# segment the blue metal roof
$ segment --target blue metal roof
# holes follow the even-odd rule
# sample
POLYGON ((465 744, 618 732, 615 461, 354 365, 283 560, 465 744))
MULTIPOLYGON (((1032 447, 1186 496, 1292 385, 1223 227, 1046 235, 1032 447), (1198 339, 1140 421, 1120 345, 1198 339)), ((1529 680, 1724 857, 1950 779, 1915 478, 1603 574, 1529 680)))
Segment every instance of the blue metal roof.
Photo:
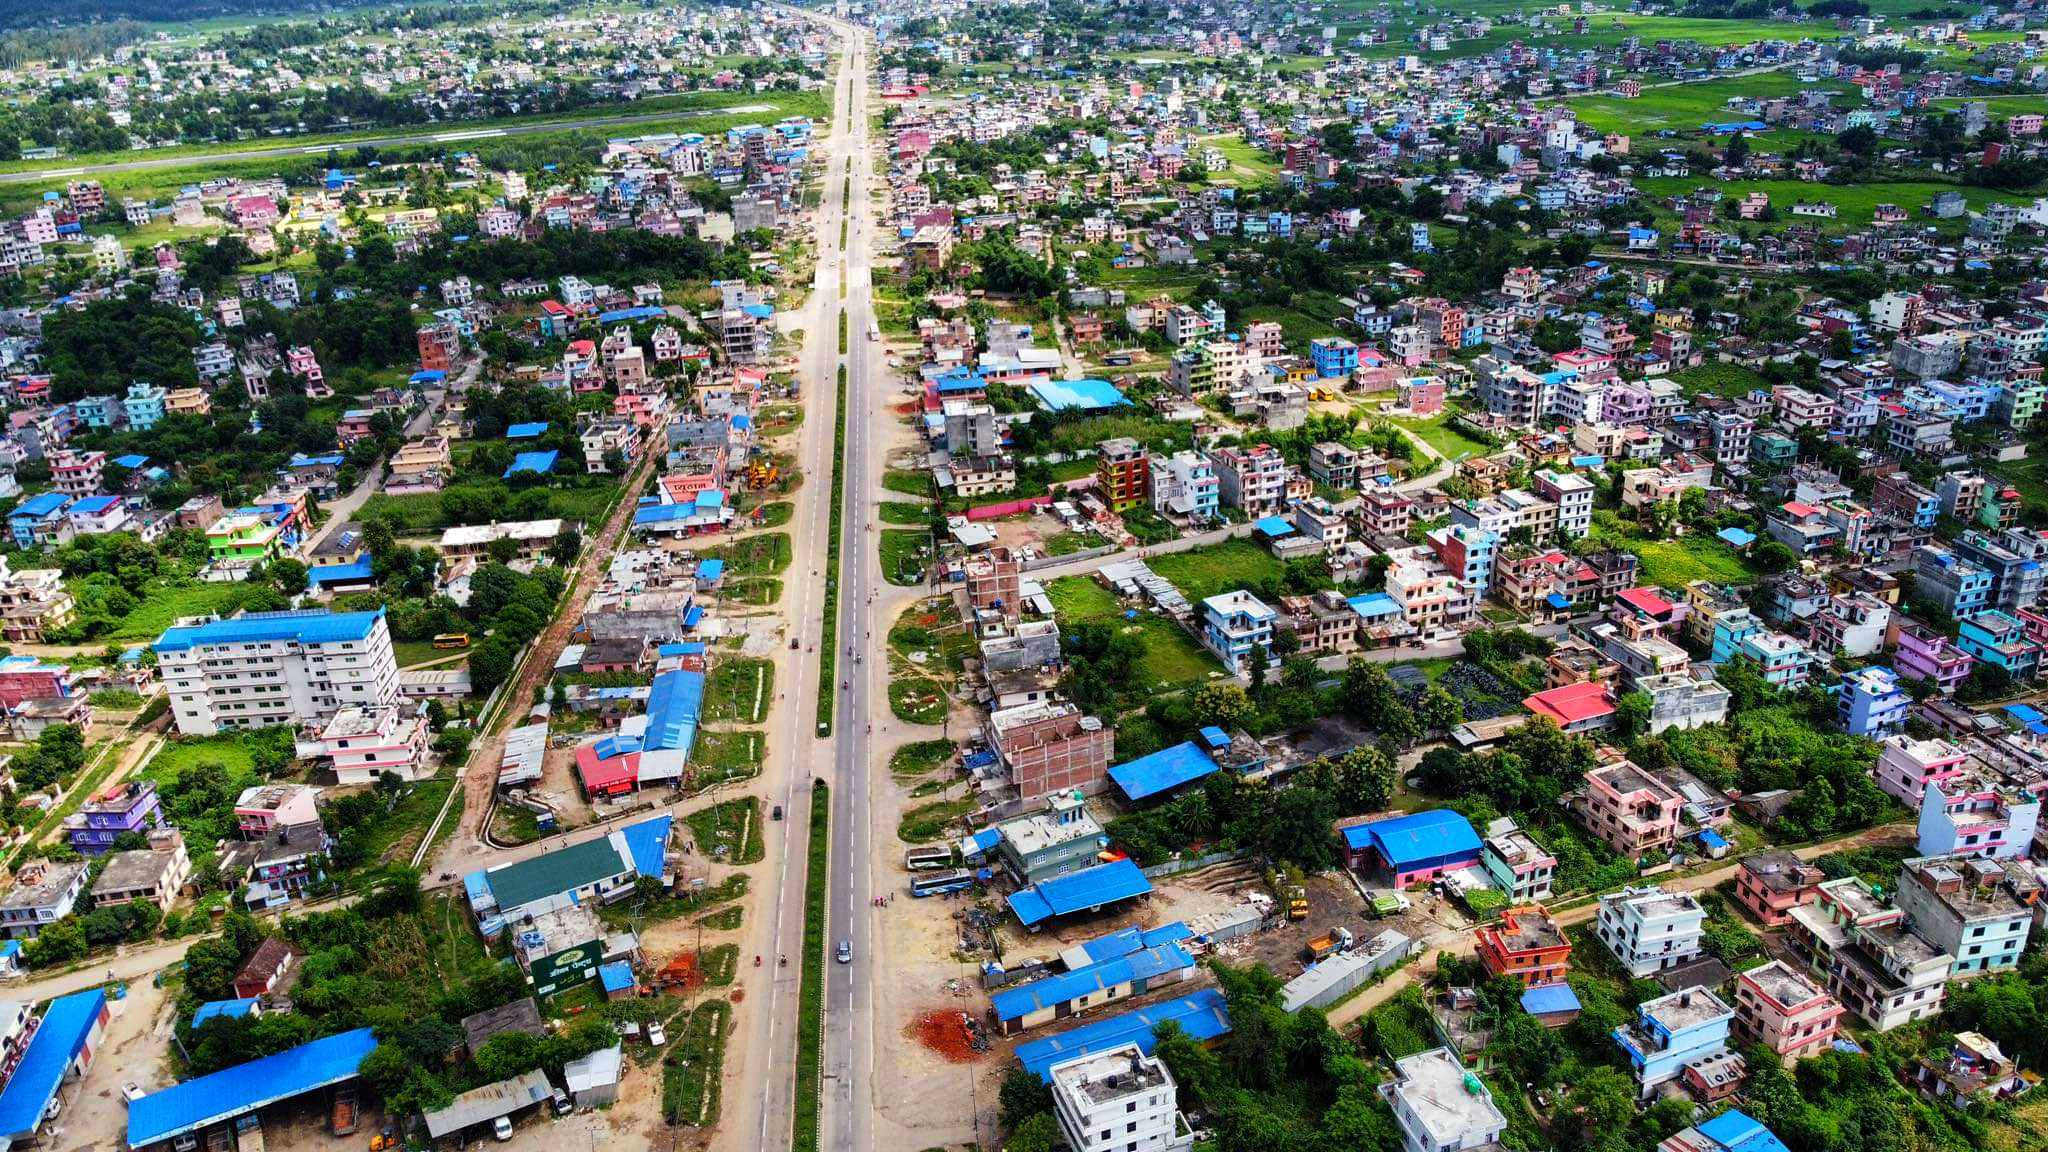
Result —
POLYGON ((1547 606, 1554 610, 1563 610, 1570 607, 1570 599, 1559 592, 1550 592, 1545 599, 1547 606))
POLYGON ((1353 849, 1372 848, 1396 871, 1405 871, 1446 863, 1462 857, 1476 857, 1480 847, 1479 837, 1465 817, 1450 809, 1436 809, 1344 828, 1346 845, 1353 849))
POLYGON ((505 439, 525 439, 537 437, 546 431, 550 425, 546 422, 527 422, 510 425, 507 429, 505 435, 505 439))
POLYGON ((642 876, 659 879, 664 875, 668 841, 673 819, 672 815, 664 814, 623 828, 623 835, 634 870, 642 876))
POLYGON ((1347 599, 1347 604, 1363 618, 1370 620, 1385 616, 1401 614, 1402 609, 1398 601, 1385 592, 1354 596, 1347 599))
POLYGON ((1051 411, 1099 409, 1127 405, 1131 403, 1120 390, 1106 380, 1096 379, 1063 380, 1030 384, 1030 390, 1041 405, 1051 411))
POLYGON ((607 993, 629 990, 635 986, 636 982, 630 963, 624 959, 602 965, 599 970, 599 974, 603 989, 607 993))
POLYGON ((722 558, 713 557, 700 561, 696 574, 698 580, 711 581, 716 581, 722 578, 724 571, 725 563, 722 558))
POLYGON ((115 458, 112 462, 122 467, 132 470, 140 469, 148 463, 149 458, 141 454, 132 453, 115 458))
POLYGON ((132 1149, 162 1141, 257 1110, 263 1106, 354 1078, 363 1060, 378 1044, 370 1028, 363 1028, 326 1037, 277 1054, 191 1080, 133 1101, 129 1106, 128 1143, 132 1149))
POLYGON ((1723 541, 1738 548, 1746 547, 1755 542, 1757 538, 1755 534, 1741 528, 1732 526, 1723 529, 1716 533, 1717 537, 1723 541))
POLYGON ((96 988, 54 999, 44 1010, 41 1021, 0 1096, 0 1140, 21 1141, 33 1137, 72 1060, 83 1050, 106 1005, 105 991, 96 988))
POLYGON ((648 724, 645 747, 649 749, 679 749, 687 753, 692 747, 699 718, 705 680, 704 673, 686 669, 674 669, 660 674, 653 681, 647 709, 648 724))
POLYGON ((1217 771, 1220 765, 1194 741, 1187 741, 1111 768, 1108 773, 1129 799, 1135 801, 1170 790, 1217 771))
POLYGON ((117 497, 109 495, 97 495, 82 498, 72 505, 67 514, 72 515, 95 515, 105 511, 119 502, 117 497))
POLYGON ((1739 1110, 1731 1110, 1695 1126, 1700 1134, 1712 1140, 1726 1152, 1788 1152, 1787 1146, 1769 1129, 1761 1123, 1739 1110))
POLYGON ((1725 848, 1729 846, 1729 842, 1717 832, 1710 828, 1703 828, 1698 833, 1698 837, 1702 844, 1710 849, 1717 848, 1725 848))
POLYGON ((665 317, 667 313, 661 307, 641 306, 602 312, 597 317, 599 324, 609 324, 646 319, 653 319, 665 317))
POLYGON ((236 1018, 249 1015, 259 1001, 256 997, 212 1001, 201 1005, 194 1013, 191 1026, 196 1029, 206 1022, 217 1017, 236 1018))
POLYGON ((1075 970, 999 991, 992 995, 991 1004, 999 1020, 1011 1020, 1123 985, 1193 966, 1193 957, 1178 944, 1168 943, 1088 965, 1075 970))
POLYGON ((1149 930, 1145 930, 1133 925, 1082 943, 1079 947, 1088 958, 1089 964, 1097 964, 1145 949, 1192 938, 1193 932, 1180 920, 1149 930))
POLYGON ((344 583, 373 579, 372 559, 366 554, 349 563, 315 566, 308 570, 307 578, 310 585, 317 586, 330 583, 344 583))
POLYGON ((519 473, 526 472, 546 474, 552 471, 559 454, 557 450, 518 453, 503 475, 507 478, 519 473))
POLYGON ((424 370, 413 373, 408 380, 409 384, 430 384, 439 383, 445 380, 447 373, 441 370, 424 370))
POLYGON ((1223 995, 1215 988, 1205 988, 1193 994, 1116 1015, 1055 1035, 1019 1044, 1015 1054, 1024 1067, 1050 1083, 1049 1068, 1064 1061, 1134 1043, 1148 1055, 1156 1045, 1156 1026, 1172 1020, 1185 1034, 1198 1041, 1210 1041, 1231 1031, 1223 995))
POLYGON ((1526 1013, 1540 1015, 1579 1010, 1581 1005, 1576 995, 1567 983, 1558 983, 1527 989, 1521 997, 1521 1004, 1526 1013))
POLYGON ((17 505, 11 514, 11 518, 30 518, 39 519, 63 508, 68 498, 63 492, 45 492, 29 498, 17 505))
POLYGON ((1024 925, 1029 927, 1054 917, 1096 908, 1150 892, 1153 887, 1133 861, 1124 858, 1046 880, 1013 894, 1008 898, 1010 907, 1024 925))
POLYGON ((252 614, 202 625, 175 627, 166 630, 153 646, 157 652, 182 651, 203 645, 273 641, 292 641, 304 644, 340 642, 365 638, 385 613, 380 607, 376 611, 341 613, 322 611, 293 611, 252 614))
POLYGON ((1271 537, 1278 537, 1292 534, 1296 529, 1292 522, 1281 516, 1268 516, 1257 520, 1254 525, 1257 531, 1264 535, 1271 537))

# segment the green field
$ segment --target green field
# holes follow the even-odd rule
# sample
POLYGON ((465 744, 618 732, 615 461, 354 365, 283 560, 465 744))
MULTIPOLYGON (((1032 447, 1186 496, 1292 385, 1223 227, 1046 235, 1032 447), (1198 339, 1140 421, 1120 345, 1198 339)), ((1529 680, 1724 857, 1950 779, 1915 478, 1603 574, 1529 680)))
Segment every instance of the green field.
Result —
MULTIPOLYGON (((1833 234, 1867 228, 1879 203, 1892 203, 1915 215, 1938 194, 1945 191, 1961 191, 1970 209, 1981 209, 1996 200, 2013 200, 2015 196, 1992 189, 1928 181, 1900 181, 1853 185, 1837 185, 1788 180, 1750 180, 1714 182, 1694 178, 1658 177, 1638 179, 1635 184, 1646 200, 1685 194, 1705 186, 1718 189, 1724 198, 1740 199, 1752 191, 1763 191, 1780 214, 1772 223, 1747 222, 1761 228, 1781 227, 1789 223, 1812 223, 1833 234), (1834 219, 1792 217, 1789 209, 1798 201, 1829 201, 1839 209, 1834 219)), ((1963 218, 1937 222, 1959 230, 1967 221, 1963 218)), ((1675 215, 1659 207, 1657 216, 1668 223, 1677 219, 1675 215)))
POLYGON ((1736 364, 1709 362, 1698 367, 1672 374, 1670 379, 1681 387, 1688 396, 1695 396, 1703 394, 1728 398, 1739 398, 1758 388, 1768 389, 1770 385, 1760 374, 1736 364))
POLYGON ((1460 457, 1482 455, 1492 450, 1492 446, 1458 430, 1449 424, 1453 413, 1448 411, 1427 419, 1384 417, 1413 433, 1447 459, 1456 460, 1460 457))
POLYGON ((1046 586, 1059 620, 1069 624, 1092 620, 1107 622, 1136 632, 1145 645, 1145 655, 1139 663, 1145 689, 1167 689, 1205 681, 1211 674, 1221 670, 1217 661, 1191 635, 1169 618, 1152 612, 1140 612, 1135 619, 1123 620, 1115 596, 1086 576, 1074 576, 1058 578, 1046 586))
POLYGON ((882 571, 885 581, 893 585, 906 587, 915 586, 922 582, 922 572, 928 560, 926 554, 931 538, 927 531, 914 529, 884 529, 879 534, 878 546, 882 571))
POLYGON ((1697 579, 1726 584, 1746 584, 1755 579, 1755 574, 1730 547, 1711 535, 1695 534, 1673 539, 1654 539, 1633 532, 1617 530, 1596 520, 1591 536, 1638 556, 1641 563, 1640 576, 1642 584, 1659 586, 1675 593, 1697 579))
MULTIPOLYGON (((420 535, 452 526, 441 500, 446 494, 467 485, 455 485, 441 493, 427 493, 392 496, 380 493, 369 498, 358 513, 358 519, 384 519, 392 522, 396 533, 403 535, 420 535)), ((578 522, 591 531, 602 521, 619 493, 615 485, 585 487, 533 489, 547 493, 547 507, 539 519, 556 518, 578 522)), ((474 486, 487 494, 502 495, 502 488, 493 482, 474 486)))
POLYGON ((1212 596, 1242 588, 1249 584, 1278 578, 1284 571, 1284 564, 1261 546, 1246 538, 1232 538, 1213 545, 1158 555, 1147 562, 1154 572, 1171 583, 1192 601, 1198 602, 1212 596))
POLYGON ((239 609, 252 590, 240 583, 153 584, 136 609, 120 619, 116 630, 105 638, 112 641, 156 639, 179 618, 214 613, 227 615, 239 609))
MULTIPOLYGON (((1602 95, 1571 98, 1570 107, 1579 120, 1591 129, 1640 137, 1664 131, 1696 136, 1703 124, 1750 118, 1729 107, 1729 100, 1742 98, 1763 99, 1793 95, 1810 90, 1844 93, 1856 91, 1849 85, 1836 83, 1803 84, 1790 71, 1775 72, 1647 89, 1634 99, 1602 95)), ((1771 131, 1756 137, 1763 146, 1788 145, 1807 133, 1771 131)), ((1836 101, 1837 107, 1854 107, 1861 97, 1836 101)))

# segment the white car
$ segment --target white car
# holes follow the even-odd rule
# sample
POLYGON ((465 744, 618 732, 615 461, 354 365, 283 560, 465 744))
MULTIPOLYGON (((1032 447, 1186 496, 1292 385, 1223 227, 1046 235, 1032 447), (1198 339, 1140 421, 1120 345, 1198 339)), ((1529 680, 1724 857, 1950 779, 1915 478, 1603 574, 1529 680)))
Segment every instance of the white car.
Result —
POLYGON ((513 1124, 507 1116, 498 1116, 493 1122, 493 1135, 496 1140, 502 1142, 509 1141, 513 1134, 513 1124))
POLYGON ((664 1026, 658 1021, 652 1021, 648 1023, 646 1033, 648 1042, 651 1046, 658 1047, 665 1045, 666 1038, 664 1026))
POLYGON ((137 1082, 130 1081, 123 1083, 121 1090, 125 1100, 131 1102, 140 1099, 146 1094, 137 1082))

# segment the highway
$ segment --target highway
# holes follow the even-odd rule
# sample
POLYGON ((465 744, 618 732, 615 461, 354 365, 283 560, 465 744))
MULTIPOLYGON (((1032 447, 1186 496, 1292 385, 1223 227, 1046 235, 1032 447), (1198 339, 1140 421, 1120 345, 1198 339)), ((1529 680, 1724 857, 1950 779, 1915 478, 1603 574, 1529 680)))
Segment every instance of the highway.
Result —
POLYGON ((297 144, 245 149, 230 149, 209 153, 179 153, 137 159, 66 166, 61 163, 38 169, 0 173, 0 184, 22 183, 114 173, 257 159, 315 156, 359 148, 388 148, 440 143, 458 144, 545 133, 651 124, 705 115, 746 114, 775 111, 775 104, 760 104, 708 109, 680 109, 660 112, 595 115, 566 120, 541 120, 482 128, 464 128, 454 124, 432 131, 392 135, 355 137, 316 144, 297 144))

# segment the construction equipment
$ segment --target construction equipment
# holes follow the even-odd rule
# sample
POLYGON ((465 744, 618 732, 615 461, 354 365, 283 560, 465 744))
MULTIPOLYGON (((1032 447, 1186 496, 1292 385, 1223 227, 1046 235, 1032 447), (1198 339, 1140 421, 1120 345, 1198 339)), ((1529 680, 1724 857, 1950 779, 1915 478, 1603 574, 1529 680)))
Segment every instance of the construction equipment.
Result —
POLYGON ((1305 899, 1294 899, 1289 902, 1287 914, 1287 919, 1291 921, 1298 921, 1306 919, 1309 913, 1309 905, 1305 899))
POLYGON ((1311 962, 1320 961, 1331 955, 1349 949, 1354 941, 1352 933, 1346 928, 1339 926, 1333 928, 1329 933, 1308 942, 1303 951, 1304 958, 1311 962))
POLYGON ((779 480, 779 466, 772 463, 757 460, 749 464, 746 475, 748 485, 751 489, 760 490, 774 486, 779 480))

